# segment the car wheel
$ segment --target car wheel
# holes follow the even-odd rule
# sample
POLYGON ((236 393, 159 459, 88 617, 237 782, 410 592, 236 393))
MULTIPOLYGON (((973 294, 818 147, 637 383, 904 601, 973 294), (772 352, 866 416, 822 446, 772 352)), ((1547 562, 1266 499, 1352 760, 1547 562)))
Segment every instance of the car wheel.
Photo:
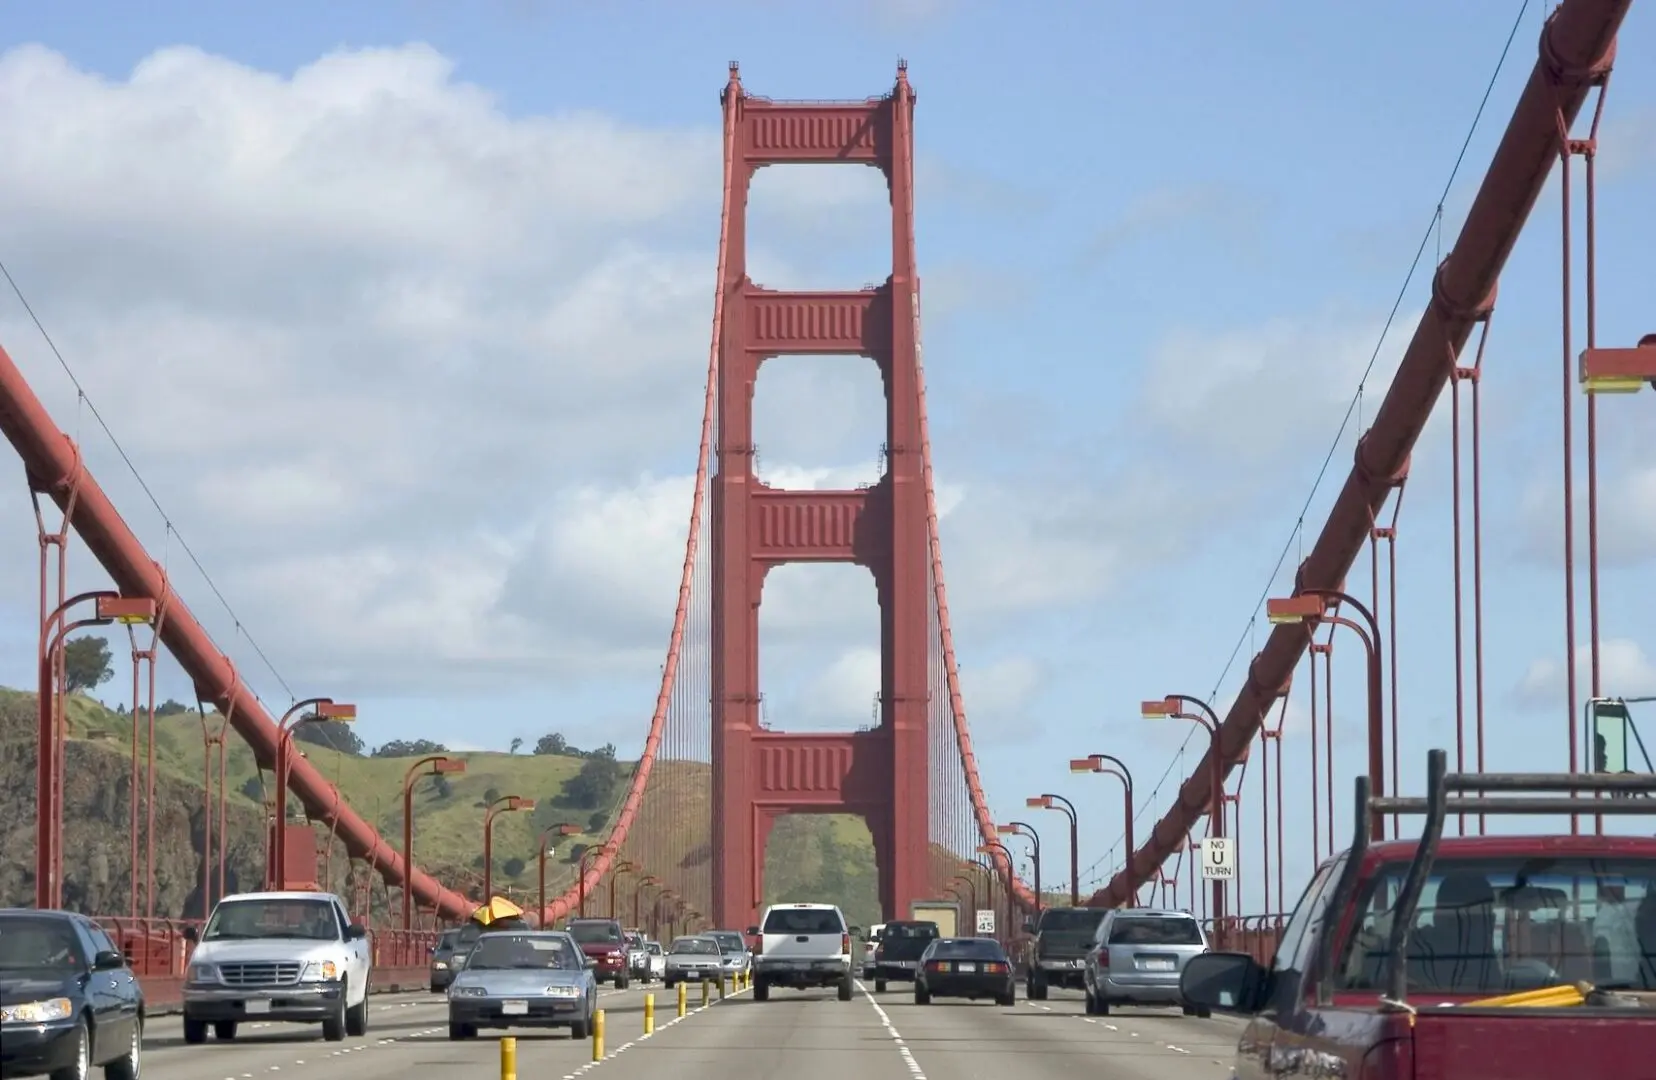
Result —
POLYGON ((837 995, 839 1001, 849 1001, 853 1000, 855 989, 855 982, 848 971, 839 983, 837 995))
POLYGON ((477 1033, 475 1027, 465 1024, 451 1023, 449 1027, 449 1040, 454 1041, 464 1040, 475 1037, 477 1033))
POLYGON ((591 1035, 590 1023, 592 1019, 586 1015, 573 1021, 570 1028, 572 1040, 587 1040, 591 1035))
POLYGON ((91 1065, 90 1052, 90 1035, 85 1019, 77 1021, 74 1037, 76 1041, 75 1059, 73 1064, 50 1073, 50 1080, 85 1080, 89 1075, 91 1065))
POLYGON ((207 1025, 204 1020, 196 1019, 186 1016, 183 1021, 183 1037, 186 1044, 191 1045, 198 1045, 206 1042, 207 1030, 207 1025))
POLYGON ((914 1004, 923 1006, 931 1003, 931 995, 927 989, 917 982, 915 987, 914 996, 914 1004))
POLYGON ((324 1040, 331 1042, 343 1041, 346 1031, 346 1007, 342 996, 332 1015, 324 1018, 321 1025, 324 1040))
POLYGON ((1015 992, 1009 992, 996 998, 997 1005, 1004 1007, 1013 1007, 1016 1003, 1015 992))
POLYGON ((134 1023, 127 1052, 105 1066, 105 1080, 139 1080, 141 1072, 143 1018, 139 1016, 134 1023))
POLYGON ((762 1002, 768 1001, 770 994, 770 987, 768 983, 762 980, 756 980, 753 987, 753 996, 755 1001, 762 1002))
POLYGON ((888 985, 887 981, 883 979, 876 979, 874 983, 876 993, 883 993, 887 991, 888 985))
POLYGON ((345 1016, 345 1026, 346 1034, 353 1037, 360 1037, 366 1035, 369 1027, 369 1010, 368 997, 365 993, 362 1001, 357 1005, 348 1007, 345 1016))
POLYGON ((614 988, 618 991, 623 991, 627 989, 629 985, 629 978, 625 975, 617 975, 614 981, 614 988))
POLYGON ((231 1041, 235 1039, 238 1031, 238 1023, 234 1021, 216 1021, 213 1025, 213 1033, 216 1040, 221 1041, 231 1041))

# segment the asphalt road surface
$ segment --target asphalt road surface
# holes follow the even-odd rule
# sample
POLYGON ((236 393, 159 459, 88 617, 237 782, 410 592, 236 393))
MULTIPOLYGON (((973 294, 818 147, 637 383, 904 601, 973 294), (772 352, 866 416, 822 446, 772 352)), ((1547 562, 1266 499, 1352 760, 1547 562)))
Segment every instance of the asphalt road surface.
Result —
MULTIPOLYGON (((627 991, 602 991, 599 1004, 606 1010, 606 1059, 593 1064, 590 1040, 574 1041, 564 1032, 510 1031, 517 1039, 517 1075, 524 1080, 662 1080, 844 1080, 1076 1080, 1227 1080, 1240 1025, 1233 1020, 1184 1018, 1176 1009, 1118 1009, 1110 1017, 1087 1017, 1079 995, 1054 990, 1051 999, 1003 1008, 991 1004, 945 1001, 917 1007, 906 988, 875 996, 866 986, 851 1003, 837 1002, 831 992, 777 991, 768 1003, 755 1002, 747 990, 701 1009, 697 992, 691 992, 687 1017, 675 1021, 675 994, 635 986, 627 991), (643 1037, 644 993, 655 993, 656 1032, 643 1037)), ((184 1046, 178 1017, 157 1017, 146 1034, 144 1067, 167 1080, 409 1080, 425 1076, 489 1080, 500 1075, 499 1033, 486 1031, 473 1041, 449 1042, 443 996, 423 993, 375 996, 368 1036, 327 1044, 316 1026, 249 1024, 233 1042, 184 1046)))

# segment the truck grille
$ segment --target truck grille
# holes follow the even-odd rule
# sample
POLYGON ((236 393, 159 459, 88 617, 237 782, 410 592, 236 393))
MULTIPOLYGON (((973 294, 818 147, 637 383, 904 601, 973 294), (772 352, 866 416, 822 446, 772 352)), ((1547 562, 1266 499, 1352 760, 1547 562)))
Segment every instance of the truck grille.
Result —
POLYGON ((298 982, 302 965, 295 962, 246 962, 221 965, 219 969, 223 983, 233 986, 264 986, 293 984, 298 982))

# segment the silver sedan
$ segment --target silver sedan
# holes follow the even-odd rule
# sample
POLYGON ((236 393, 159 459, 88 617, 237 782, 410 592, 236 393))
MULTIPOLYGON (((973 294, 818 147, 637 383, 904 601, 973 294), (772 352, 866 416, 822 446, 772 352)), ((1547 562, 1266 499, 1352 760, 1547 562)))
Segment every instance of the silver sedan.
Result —
POLYGON ((483 934, 448 989, 449 1037, 454 1040, 474 1038, 480 1028, 567 1027, 575 1040, 589 1037, 597 1006, 597 988, 591 961, 584 957, 581 948, 567 933, 555 931, 508 931, 483 934))
POLYGON ((693 935, 676 938, 671 944, 666 959, 665 986, 671 988, 682 982, 718 981, 723 975, 723 955, 716 939, 707 935, 693 935))

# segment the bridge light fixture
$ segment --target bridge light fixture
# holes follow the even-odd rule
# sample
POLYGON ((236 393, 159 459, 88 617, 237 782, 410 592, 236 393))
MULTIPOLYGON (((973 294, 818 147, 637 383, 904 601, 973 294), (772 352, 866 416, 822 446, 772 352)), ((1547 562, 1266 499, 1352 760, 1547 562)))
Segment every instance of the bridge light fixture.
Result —
POLYGON ((130 598, 113 595, 101 595, 96 598, 95 620, 103 625, 112 622, 129 625, 154 624, 158 607, 152 598, 130 598))
POLYGON ((1026 798, 1026 808, 1039 808, 1048 809, 1052 808, 1052 799, 1048 796, 1039 796, 1026 798))
POLYGON ((324 701, 317 704, 314 715, 318 720, 351 723, 357 719, 357 708, 354 704, 324 701))
POLYGON ((1588 394, 1623 394, 1639 392, 1646 384, 1656 387, 1656 333, 1644 337, 1637 346, 1629 348, 1592 348, 1583 350, 1579 358, 1579 381, 1588 394))
POLYGON ((441 757, 432 762, 432 773, 437 774, 457 774, 466 772, 466 761, 455 758, 441 757))
MULTIPOLYGON (((1091 758, 1083 758, 1081 759, 1071 759, 1069 763, 1069 770, 1073 773, 1091 773, 1099 771, 1099 763, 1091 758)), ((1050 805, 1050 800, 1043 800, 1043 805, 1050 805)))
POLYGON ((1325 609, 1325 601, 1321 596, 1313 594, 1301 594, 1293 597, 1268 599, 1266 607, 1267 619, 1272 625, 1294 625, 1317 619, 1322 615, 1325 609))
POLYGON ((1141 703, 1141 714, 1144 719, 1159 720, 1166 719, 1173 716, 1178 710, 1178 703, 1167 699, 1157 699, 1155 700, 1146 700, 1141 703))

